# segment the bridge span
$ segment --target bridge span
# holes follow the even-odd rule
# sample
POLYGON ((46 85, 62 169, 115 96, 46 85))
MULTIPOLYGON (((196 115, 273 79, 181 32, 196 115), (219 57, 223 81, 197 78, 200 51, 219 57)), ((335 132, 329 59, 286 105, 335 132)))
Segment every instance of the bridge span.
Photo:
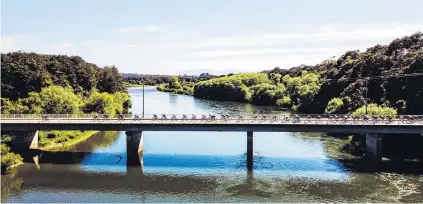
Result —
POLYGON ((321 116, 315 115, 297 115, 293 116, 279 115, 252 115, 231 117, 227 115, 220 118, 213 117, 205 118, 204 115, 198 117, 194 114, 189 118, 185 115, 178 117, 174 115, 169 119, 165 114, 159 119, 160 114, 143 118, 129 115, 122 115, 112 118, 106 115, 99 117, 96 115, 1 115, 1 125, 2 131, 9 131, 13 133, 12 141, 12 145, 22 148, 37 148, 38 142, 38 136, 37 131, 42 130, 99 130, 103 131, 114 130, 126 131, 127 135, 127 160, 129 165, 138 165, 142 163, 143 142, 142 131, 220 131, 247 132, 247 168, 252 171, 253 151, 253 132, 315 132, 338 133, 362 133, 366 134, 366 153, 379 161, 382 156, 382 138, 383 134, 398 134, 398 138, 403 134, 423 134, 423 117, 419 116, 398 116, 388 119, 372 118, 361 118, 344 115, 325 115, 321 116))

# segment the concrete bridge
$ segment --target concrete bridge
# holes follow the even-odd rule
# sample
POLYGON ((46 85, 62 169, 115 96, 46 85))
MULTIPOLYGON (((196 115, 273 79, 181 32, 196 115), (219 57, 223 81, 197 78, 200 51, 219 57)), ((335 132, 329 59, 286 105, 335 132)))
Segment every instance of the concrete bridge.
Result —
POLYGON ((175 119, 166 118, 158 118, 162 114, 158 114, 156 119, 152 114, 144 118, 136 118, 130 115, 123 115, 119 118, 101 117, 95 117, 92 115, 1 115, 1 125, 2 131, 9 131, 12 135, 12 148, 21 149, 37 148, 38 144, 38 136, 37 131, 42 130, 99 130, 104 131, 113 130, 126 131, 127 137, 127 159, 128 165, 138 165, 142 164, 143 141, 143 131, 220 131, 247 132, 247 168, 252 171, 253 165, 253 132, 315 132, 338 133, 362 133, 366 134, 366 151, 368 155, 377 160, 381 160, 382 154, 382 144, 383 134, 398 134, 398 138, 405 134, 423 134, 423 117, 419 116, 398 116, 389 120, 374 120, 354 119, 348 116, 342 115, 333 116, 331 115, 299 115, 295 116, 279 115, 245 115, 241 117, 227 117, 224 119, 201 119, 201 115, 190 118, 191 114, 187 114, 186 120, 179 116, 175 119))

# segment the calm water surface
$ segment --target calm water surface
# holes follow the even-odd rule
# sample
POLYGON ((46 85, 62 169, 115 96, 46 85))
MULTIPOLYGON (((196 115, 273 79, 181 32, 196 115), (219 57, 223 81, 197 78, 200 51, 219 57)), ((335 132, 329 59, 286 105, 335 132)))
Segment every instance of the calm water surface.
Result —
MULTIPOLYGON (((278 133, 254 133, 254 150, 259 155, 254 157, 254 173, 246 173, 246 133, 204 132, 144 132, 144 167, 126 167, 126 137, 124 132, 101 132, 66 152, 53 153, 43 152, 38 156, 39 164, 29 162, 18 167, 9 174, 1 176, 2 202, 192 202, 364 202, 423 202, 423 177, 418 174, 378 173, 371 172, 365 173, 351 170, 338 150, 345 141, 329 137, 322 134, 278 133)), ((146 114, 159 113, 205 113, 283 113, 276 107, 260 107, 247 104, 201 100, 188 96, 177 95, 156 91, 153 86, 145 89, 145 106, 146 114)), ((142 113, 142 88, 129 88, 133 104, 132 113, 142 113)))

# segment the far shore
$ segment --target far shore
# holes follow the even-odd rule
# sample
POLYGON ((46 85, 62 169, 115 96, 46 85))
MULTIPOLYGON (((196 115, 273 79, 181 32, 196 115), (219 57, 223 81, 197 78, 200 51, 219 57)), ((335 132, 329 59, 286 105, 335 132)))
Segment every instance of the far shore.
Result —
MULTIPOLYGON (((138 87, 143 87, 143 85, 137 84, 125 84, 126 89, 127 88, 138 87)), ((144 85, 144 87, 154 87, 159 85, 144 85)))

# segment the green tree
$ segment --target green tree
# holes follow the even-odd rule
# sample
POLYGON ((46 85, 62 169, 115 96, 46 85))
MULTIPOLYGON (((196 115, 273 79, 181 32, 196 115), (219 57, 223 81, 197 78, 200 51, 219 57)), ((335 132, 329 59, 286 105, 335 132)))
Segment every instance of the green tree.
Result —
POLYGON ((171 78, 168 84, 168 88, 171 89, 181 89, 182 87, 178 79, 178 77, 174 76, 172 77, 171 78))
POLYGON ((336 113, 343 105, 344 104, 342 99, 340 98, 334 98, 330 100, 325 110, 325 113, 336 113))
POLYGON ((288 96, 284 96, 280 99, 278 99, 276 105, 285 107, 289 107, 287 108, 291 107, 292 103, 291 98, 288 96))
MULTIPOLYGON (((393 108, 379 106, 376 104, 368 104, 367 109, 367 114, 370 115, 390 115, 394 116, 397 115, 397 110, 393 108)), ((355 115, 365 115, 366 113, 366 107, 365 105, 356 110, 351 114, 355 115)))
POLYGON ((48 86, 50 87, 43 88, 41 92, 39 93, 39 97, 42 103, 41 106, 44 113, 57 114, 69 114, 78 113, 80 110, 81 102, 81 98, 74 94, 73 90, 69 87, 65 88, 60 86, 48 86))

